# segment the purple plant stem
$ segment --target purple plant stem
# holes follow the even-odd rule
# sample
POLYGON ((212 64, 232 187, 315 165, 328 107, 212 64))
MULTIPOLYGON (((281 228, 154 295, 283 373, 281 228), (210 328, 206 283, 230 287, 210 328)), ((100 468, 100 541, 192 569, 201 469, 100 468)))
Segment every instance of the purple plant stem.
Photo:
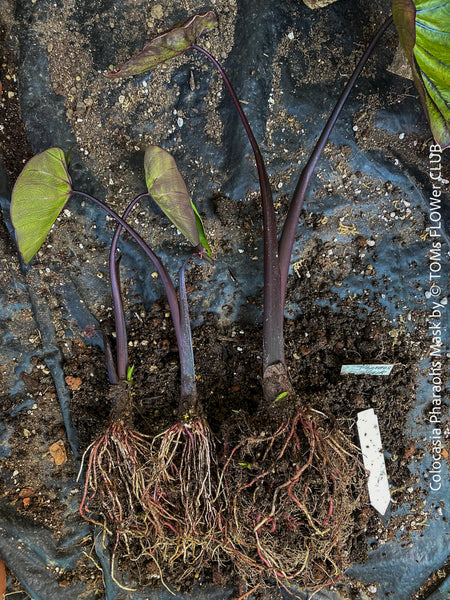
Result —
POLYGON ((281 299, 284 307, 287 282, 293 246, 299 218, 303 204, 307 187, 332 130, 355 83, 361 72, 379 40, 391 24, 393 20, 391 15, 383 24, 376 33, 359 62, 337 102, 300 176, 291 201, 280 239, 279 248, 279 254, 281 277, 281 299))
MULTIPOLYGON (((153 263, 162 281, 169 305, 174 325, 179 350, 182 346, 182 338, 180 313, 176 291, 169 274, 166 268, 158 257, 134 229, 122 218, 109 207, 101 201, 94 197, 84 192, 73 190, 70 195, 79 195, 96 204, 117 222, 122 227, 128 232, 153 263)), ((132 208, 139 198, 139 196, 130 203, 128 208, 132 208)), ((120 283, 116 291, 120 292, 120 283)))
POLYGON ((187 265, 190 260, 196 254, 193 254, 185 260, 179 271, 179 296, 180 318, 182 333, 182 352, 180 352, 180 360, 183 353, 185 365, 181 372, 181 404, 188 400, 187 407, 192 403, 196 404, 197 400, 196 384, 195 379, 195 370, 193 348, 187 294, 186 288, 185 273, 187 265))
MULTIPOLYGON (((180 299, 178 303, 175 289, 169 275, 169 287, 162 280, 173 318, 173 313, 170 298, 177 304, 179 317, 179 326, 174 322, 180 361, 181 383, 181 402, 188 399, 195 403, 197 398, 196 391, 194 361, 187 297, 185 283, 185 269, 190 257, 184 263, 179 272, 180 290, 180 299)), ((117 369, 120 374, 120 364, 124 374, 122 379, 126 376, 127 364, 127 345, 125 321, 120 286, 120 280, 117 262, 115 258, 117 246, 123 225, 119 224, 112 240, 109 261, 111 276, 111 283, 113 290, 113 300, 116 326, 117 344, 117 369), (123 333, 121 342, 122 348, 119 353, 119 343, 118 327, 123 333)), ((124 222, 136 204, 136 203, 145 197, 152 198, 149 193, 143 193, 136 197, 127 207, 122 216, 124 222)), ((153 256, 152 260, 156 267, 161 266, 165 269, 159 258, 152 252, 153 256), (154 257, 159 263, 155 262, 154 257)))
POLYGON ((205 49, 193 43, 191 48, 197 50, 209 59, 219 72, 229 92, 246 132, 254 154, 259 180, 262 204, 264 239, 264 300, 263 319, 264 323, 263 330, 263 370, 269 366, 280 362, 284 364, 283 307, 282 298, 280 294, 281 286, 280 264, 278 254, 278 242, 277 227, 271 189, 265 164, 257 142, 235 92, 224 70, 215 58, 205 49))
MULTIPOLYGON (((123 227, 119 224, 116 230, 111 243, 109 258, 110 284, 111 284, 116 336, 116 366, 118 379, 123 381, 126 377, 128 365, 128 354, 126 324, 125 320, 120 282, 119 267, 119 263, 116 257, 117 247, 121 231, 123 227)), ((136 197, 128 206, 121 217, 125 221, 135 204, 141 199, 150 195, 147 193, 143 193, 136 197)))

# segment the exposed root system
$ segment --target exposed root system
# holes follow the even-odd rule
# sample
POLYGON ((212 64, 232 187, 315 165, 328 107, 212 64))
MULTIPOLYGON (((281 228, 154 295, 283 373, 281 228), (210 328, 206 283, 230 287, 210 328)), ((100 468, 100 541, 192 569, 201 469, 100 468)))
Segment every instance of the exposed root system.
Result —
POLYGON ((264 431, 264 425, 270 422, 260 414, 256 423, 227 456, 222 476, 228 500, 229 530, 226 537, 225 545, 233 560, 242 579, 251 588, 271 578, 287 590, 291 583, 311 590, 315 590, 337 581, 348 564, 353 535, 357 527, 355 511, 360 504, 364 477, 364 472, 357 455, 357 451, 339 430, 330 426, 330 420, 324 417, 298 410, 281 422, 275 431, 264 431))
POLYGON ((200 534, 205 527, 215 522, 216 516, 216 510, 213 505, 214 497, 216 492, 211 469, 212 464, 215 460, 212 454, 213 444, 211 433, 205 420, 200 419, 176 424, 155 438, 152 444, 152 449, 155 454, 156 480, 165 490, 165 501, 168 506, 173 506, 175 502, 183 507, 183 515, 177 514, 175 519, 183 519, 183 527, 187 535, 191 534, 200 534), (170 492, 174 494, 174 498, 169 498, 170 492))
POLYGON ((204 418, 188 418, 183 422, 179 422, 154 438, 151 445, 151 450, 153 469, 148 484, 148 521, 151 526, 149 531, 147 551, 161 570, 163 564, 169 567, 176 560, 181 558, 186 567, 184 576, 188 576, 213 559, 215 554, 218 520, 218 513, 215 503, 217 491, 216 465, 214 455, 214 444, 209 427, 204 418))
POLYGON ((83 496, 79 512, 85 519, 103 527, 116 541, 116 545, 122 540, 127 544, 131 538, 145 538, 147 527, 144 516, 148 500, 147 484, 151 472, 150 453, 150 444, 146 437, 126 426, 123 421, 110 424, 104 434, 93 443, 86 451, 84 457, 89 456, 87 464, 83 496))
POLYGON ((220 479, 217 474, 214 440, 206 419, 190 414, 151 440, 127 426, 115 416, 105 433, 88 448, 86 478, 80 512, 84 518, 103 527, 114 543, 113 557, 131 557, 145 578, 156 577, 166 584, 180 585, 216 563, 231 559, 241 580, 248 589, 263 588, 272 580, 288 590, 291 585, 314 590, 337 581, 349 564, 352 538, 361 526, 355 513, 361 502, 364 474, 356 450, 339 429, 325 415, 293 409, 287 398, 273 404, 266 414, 259 412, 251 425, 240 420, 238 433, 231 428, 240 439, 226 456, 220 479), (177 563, 177 581, 172 583, 169 576, 177 563))
POLYGON ((81 516, 93 523, 99 525, 111 536, 114 545, 113 557, 132 557, 143 565, 150 562, 150 572, 162 580, 168 575, 176 560, 184 564, 184 579, 196 573, 216 558, 218 550, 218 530, 219 514, 215 504, 217 497, 217 471, 214 455, 214 444, 209 427, 203 419, 187 420, 174 425, 151 440, 125 427, 123 423, 110 425, 104 434, 86 450, 85 457, 89 455, 83 496, 80 508, 81 516))

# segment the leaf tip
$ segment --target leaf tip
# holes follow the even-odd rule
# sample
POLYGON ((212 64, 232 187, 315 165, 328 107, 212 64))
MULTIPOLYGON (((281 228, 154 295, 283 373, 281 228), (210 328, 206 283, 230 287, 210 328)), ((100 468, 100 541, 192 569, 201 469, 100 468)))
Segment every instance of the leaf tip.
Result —
POLYGON ((121 74, 121 69, 117 70, 119 71, 115 71, 104 73, 103 75, 108 78, 111 79, 115 79, 120 78, 121 74))

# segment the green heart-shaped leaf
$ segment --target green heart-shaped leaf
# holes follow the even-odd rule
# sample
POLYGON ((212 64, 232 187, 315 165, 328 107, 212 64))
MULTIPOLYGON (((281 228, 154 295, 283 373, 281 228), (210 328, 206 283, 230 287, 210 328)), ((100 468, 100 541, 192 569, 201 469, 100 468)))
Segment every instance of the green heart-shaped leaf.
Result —
POLYGON ((197 247, 200 243, 209 251, 200 217, 191 200, 183 178, 177 167, 175 160, 169 152, 157 146, 149 146, 145 152, 144 167, 148 192, 161 209, 177 228, 193 246, 197 247))
POLYGON ((30 159, 19 176, 12 191, 11 212, 11 219, 15 230, 18 247, 25 263, 29 262, 40 248, 53 224, 72 193, 71 179, 67 169, 66 159, 63 150, 55 147, 46 150, 30 159))
POLYGON ((197 40, 202 34, 218 26, 217 18, 214 12, 210 11, 209 12, 191 17, 188 21, 156 37, 145 45, 143 49, 137 54, 126 62, 123 65, 117 72, 107 73, 106 76, 112 78, 123 78, 139 74, 143 72, 151 70, 160 64, 187 51, 197 40))
POLYGON ((443 0, 393 0, 393 15, 403 49, 411 65, 414 81, 417 88, 434 137, 437 143, 443 148, 450 146, 450 3, 443 0))

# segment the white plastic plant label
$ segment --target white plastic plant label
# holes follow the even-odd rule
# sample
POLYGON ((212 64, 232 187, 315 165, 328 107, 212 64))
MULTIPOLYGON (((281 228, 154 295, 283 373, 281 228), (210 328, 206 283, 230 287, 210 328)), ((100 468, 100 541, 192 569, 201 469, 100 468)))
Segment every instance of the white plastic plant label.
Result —
POLYGON ((382 444, 378 421, 373 409, 369 409, 358 413, 357 424, 358 431, 363 458, 364 466, 368 474, 368 488, 370 500, 372 505, 380 514, 384 515, 391 500, 382 444))

